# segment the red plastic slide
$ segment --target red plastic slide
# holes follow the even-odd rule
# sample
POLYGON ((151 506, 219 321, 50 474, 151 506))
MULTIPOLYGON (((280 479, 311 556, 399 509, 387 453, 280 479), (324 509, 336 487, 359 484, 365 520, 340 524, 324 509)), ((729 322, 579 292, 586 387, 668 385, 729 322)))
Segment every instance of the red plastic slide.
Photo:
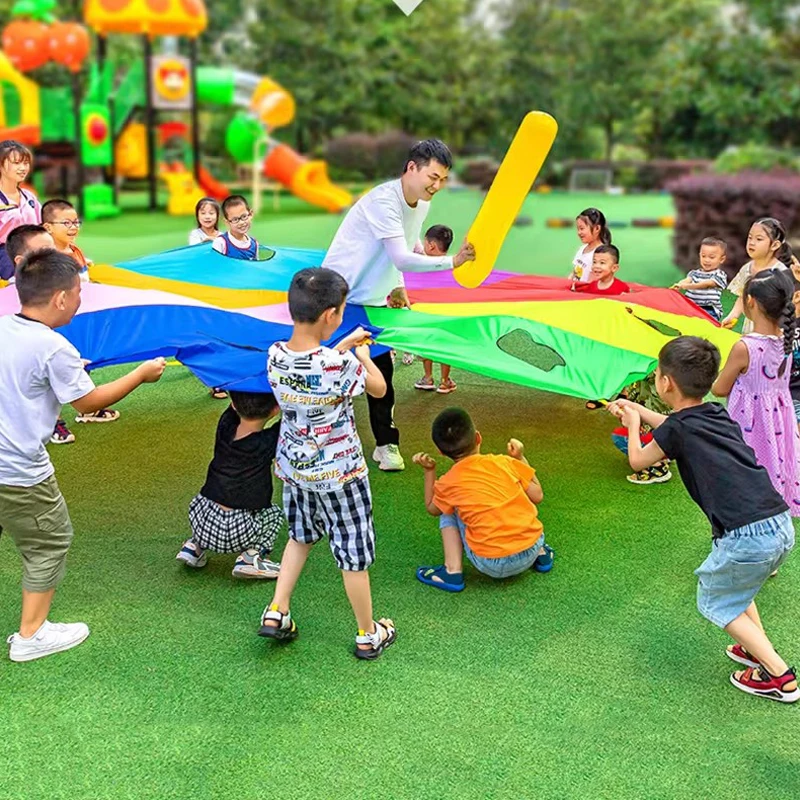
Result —
POLYGON ((200 166, 198 173, 199 181, 201 189, 206 193, 206 195, 220 201, 229 196, 230 192, 227 186, 213 178, 213 177, 204 167, 200 166))

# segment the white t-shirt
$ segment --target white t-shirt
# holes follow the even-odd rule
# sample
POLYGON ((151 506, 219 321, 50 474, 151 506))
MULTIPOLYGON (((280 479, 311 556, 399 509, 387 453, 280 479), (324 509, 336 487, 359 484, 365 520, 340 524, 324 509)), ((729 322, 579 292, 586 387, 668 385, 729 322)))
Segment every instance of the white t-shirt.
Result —
POLYGON ((209 236, 199 227, 192 230, 189 235, 188 244, 193 245, 200 244, 209 241, 213 241, 214 237, 209 236))
POLYGON ((593 261, 593 257, 594 253, 597 248, 591 250, 587 250, 587 245, 582 245, 578 250, 573 261, 573 274, 580 283, 587 283, 591 282, 591 272, 593 261))
POLYGON ((352 398, 365 392, 366 370, 351 352, 341 354, 336 350, 321 346, 311 351, 299 352, 290 351, 282 341, 270 347, 268 359, 268 379, 283 414, 275 464, 276 475, 282 480, 313 492, 336 492, 349 482, 366 476, 368 472, 356 426, 352 398))
POLYGON ((90 393, 96 387, 86 371, 77 350, 60 334, 41 323, 13 315, 0 317, 0 461, 0 485, 30 487, 52 476, 54 469, 45 446, 51 436, 62 405, 68 404, 90 393))
POLYGON ((453 260, 451 256, 430 257, 415 252, 431 203, 420 200, 413 209, 405 200, 400 179, 378 185, 361 198, 348 212, 334 237, 321 266, 336 271, 346 279, 350 288, 347 301, 360 305, 384 306, 391 291, 405 284, 401 272, 407 271, 418 272, 453 269, 453 260))

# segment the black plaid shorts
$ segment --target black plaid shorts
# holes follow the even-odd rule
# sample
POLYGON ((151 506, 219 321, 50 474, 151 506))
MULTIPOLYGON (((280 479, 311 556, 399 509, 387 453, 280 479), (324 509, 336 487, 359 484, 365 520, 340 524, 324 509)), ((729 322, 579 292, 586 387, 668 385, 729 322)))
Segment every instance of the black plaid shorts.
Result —
POLYGON ((259 510, 235 509, 227 509, 198 493, 189 504, 189 518, 193 541, 201 548, 220 553, 228 553, 241 552, 248 549, 258 549, 262 555, 268 554, 272 549, 283 520, 283 515, 280 508, 274 505, 259 510))
POLYGON ((284 483, 283 496, 284 511, 289 527, 289 537, 300 543, 313 544, 327 536, 332 553, 339 569, 347 571, 365 571, 375 561, 375 537, 372 516, 372 504, 369 482, 366 477, 346 484, 335 492, 312 492, 292 484, 284 483))

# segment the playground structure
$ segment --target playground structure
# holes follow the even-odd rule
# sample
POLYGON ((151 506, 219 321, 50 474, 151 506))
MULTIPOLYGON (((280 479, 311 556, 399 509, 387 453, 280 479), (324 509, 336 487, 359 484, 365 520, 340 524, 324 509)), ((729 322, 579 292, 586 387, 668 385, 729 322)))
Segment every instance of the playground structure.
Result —
POLYGON ((296 104, 291 94, 270 78, 218 67, 200 67, 197 63, 196 37, 208 26, 207 13, 201 0, 165 0, 155 3, 144 0, 85 0, 84 20, 97 36, 97 60, 91 65, 85 93, 77 75, 90 51, 89 31, 81 24, 55 22, 52 16, 54 0, 33 0, 14 7, 17 18, 5 28, 0 56, 0 139, 15 138, 35 150, 37 165, 51 164, 76 167, 81 215, 88 220, 119 214, 118 189, 121 179, 147 180, 149 209, 157 208, 159 179, 167 186, 169 214, 192 214, 197 200, 205 195, 221 199, 231 192, 201 165, 198 111, 201 104, 231 109, 234 115, 226 132, 226 146, 234 161, 254 166, 254 206, 260 202, 260 176, 276 181, 297 196, 328 211, 337 212, 352 204, 353 196, 330 181, 325 161, 310 161, 272 138, 272 132, 293 122, 296 104), (143 47, 143 59, 123 71, 107 57, 107 35, 140 35, 143 47), (56 60, 72 71, 72 86, 45 89, 24 74, 50 61, 56 60), (85 169, 91 167, 101 168, 106 182, 85 185, 85 169), (188 38, 188 57, 179 54, 177 37, 188 38), (154 38, 167 36, 161 53, 154 53, 154 38))

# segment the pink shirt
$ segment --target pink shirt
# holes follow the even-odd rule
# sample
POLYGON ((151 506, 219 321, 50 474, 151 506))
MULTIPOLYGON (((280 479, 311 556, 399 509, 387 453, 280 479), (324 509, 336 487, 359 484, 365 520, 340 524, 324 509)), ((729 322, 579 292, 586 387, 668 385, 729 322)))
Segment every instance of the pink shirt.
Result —
POLYGON ((26 190, 20 189, 20 204, 18 205, 10 202, 6 195, 0 192, 0 244, 4 244, 10 232, 22 225, 29 224, 41 224, 41 205, 35 195, 26 190))

